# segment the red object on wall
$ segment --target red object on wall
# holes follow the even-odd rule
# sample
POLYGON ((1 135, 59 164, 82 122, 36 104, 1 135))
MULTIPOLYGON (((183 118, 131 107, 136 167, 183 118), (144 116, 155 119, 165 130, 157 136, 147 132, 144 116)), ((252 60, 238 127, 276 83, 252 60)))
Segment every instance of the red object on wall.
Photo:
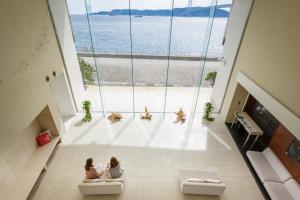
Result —
POLYGON ((46 131, 40 134, 36 137, 36 141, 39 146, 42 146, 50 142, 51 140, 50 136, 50 132, 48 131, 46 131))

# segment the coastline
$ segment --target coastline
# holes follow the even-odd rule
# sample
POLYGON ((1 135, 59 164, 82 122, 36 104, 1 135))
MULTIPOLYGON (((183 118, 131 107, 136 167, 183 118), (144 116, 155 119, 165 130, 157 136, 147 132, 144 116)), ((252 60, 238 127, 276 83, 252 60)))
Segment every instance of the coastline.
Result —
MULTIPOLYGON (((175 57, 173 60, 169 59, 169 68, 167 71, 168 65, 168 59, 156 59, 156 57, 150 56, 137 56, 138 59, 133 58, 133 62, 131 62, 131 58, 128 54, 124 57, 120 57, 120 55, 113 55, 111 54, 107 55, 99 54, 95 56, 97 65, 96 71, 98 71, 101 85, 112 86, 116 85, 121 86, 132 85, 132 83, 136 86, 152 86, 157 87, 167 85, 171 87, 197 87, 201 81, 201 87, 210 87, 210 82, 205 80, 207 73, 219 70, 222 65, 216 58, 215 61, 199 60, 201 57, 175 57)), ((78 54, 78 57, 80 57, 93 66, 96 65, 92 56, 86 56, 86 54, 78 54)), ((95 77, 95 81, 97 82, 97 77, 95 77)))
MULTIPOLYGON (((175 60, 194 61, 204 61, 218 62, 220 58, 216 57, 207 57, 189 56, 169 56, 152 55, 148 55, 134 54, 136 55, 132 55, 132 57, 134 59, 146 59, 163 60, 167 60, 168 58, 169 57, 170 60, 175 60)), ((131 58, 131 56, 131 55, 125 54, 112 54, 94 53, 96 54, 85 52, 78 52, 77 55, 79 57, 93 57, 95 56, 97 58, 131 58)))

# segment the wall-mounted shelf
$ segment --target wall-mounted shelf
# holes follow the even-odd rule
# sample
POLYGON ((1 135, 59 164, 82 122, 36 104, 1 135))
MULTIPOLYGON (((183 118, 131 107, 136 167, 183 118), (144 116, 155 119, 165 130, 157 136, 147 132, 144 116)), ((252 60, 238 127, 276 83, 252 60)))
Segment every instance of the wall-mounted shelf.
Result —
POLYGON ((27 163, 19 175, 15 180, 8 188, 4 199, 21 200, 23 200, 27 198, 37 180, 39 176, 46 164, 46 163, 51 155, 60 138, 59 136, 56 136, 52 138, 51 142, 41 147, 38 147, 34 153, 32 157, 27 163))

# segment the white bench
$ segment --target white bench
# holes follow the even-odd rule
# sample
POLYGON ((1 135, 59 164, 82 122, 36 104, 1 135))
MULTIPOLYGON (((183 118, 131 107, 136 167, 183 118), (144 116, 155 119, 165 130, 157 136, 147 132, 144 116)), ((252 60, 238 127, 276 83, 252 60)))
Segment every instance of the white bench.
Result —
POLYGON ((114 194, 118 194, 122 193, 123 189, 123 185, 125 181, 124 177, 124 173, 120 178, 108 178, 107 171, 105 171, 104 174, 101 179, 87 179, 83 180, 83 182, 78 185, 79 191, 84 195, 95 195, 114 194))
POLYGON ((300 199, 300 187, 298 183, 294 180, 292 176, 283 164, 275 154, 270 148, 266 148, 263 152, 247 151, 246 154, 253 167, 264 186, 272 200, 296 200, 300 199))
POLYGON ((179 176, 180 182, 181 192, 187 194, 192 194, 213 195, 222 195, 225 189, 225 184, 223 183, 212 183, 190 182, 187 180, 191 178, 202 179, 206 179, 219 180, 219 178, 216 172, 212 171, 208 171, 192 169, 180 169, 179 172, 179 176))
POLYGON ((122 193, 123 189, 123 182, 112 182, 100 181, 102 182, 88 183, 80 183, 78 186, 78 187, 80 191, 83 195, 95 195, 114 194, 118 194, 122 193))

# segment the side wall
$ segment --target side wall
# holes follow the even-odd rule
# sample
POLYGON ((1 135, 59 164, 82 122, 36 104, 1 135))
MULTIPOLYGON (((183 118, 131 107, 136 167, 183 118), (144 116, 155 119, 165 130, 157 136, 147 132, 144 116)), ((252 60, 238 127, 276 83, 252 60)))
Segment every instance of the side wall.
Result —
POLYGON ((300 52, 300 42, 299 38, 300 32, 300 14, 299 10, 300 6, 300 1, 294 0, 281 0, 275 1, 267 0, 263 1, 255 0, 253 6, 238 55, 225 97, 221 112, 221 116, 225 119, 226 122, 231 122, 233 115, 232 108, 235 107, 233 98, 240 97, 234 95, 238 84, 236 80, 238 72, 242 72, 270 95, 298 117, 300 116, 300 81, 299 77, 300 73, 300 62, 299 58, 300 52))
POLYGON ((61 48, 65 63, 68 76, 68 78, 77 109, 81 110, 81 105, 85 92, 81 73, 80 68, 78 61, 75 45, 72 35, 72 30, 69 17, 68 9, 65 0, 48 0, 50 7, 59 43, 61 48))
POLYGON ((224 45, 222 57, 223 57, 223 65, 220 67, 214 86, 212 97, 211 99, 215 107, 216 111, 220 111, 225 94, 227 86, 233 67, 235 60, 243 34, 251 8, 253 0, 235 0, 232 8, 231 8, 229 20, 227 25, 226 36, 226 40, 224 45))
POLYGON ((37 132, 37 125, 32 123, 37 115, 48 105, 59 133, 64 134, 64 128, 51 90, 50 83, 55 78, 52 74, 54 70, 58 76, 64 72, 64 68, 62 59, 48 9, 47 0, 29 0, 25 1, 11 0, 2 0, 0 8, 0 22, 1 26, 0 43, 0 114, 0 173, 0 195, 7 185, 13 181, 32 154, 32 144, 35 145, 35 141, 25 141, 32 137, 32 134, 37 132), (46 76, 50 76, 50 82, 45 81, 46 76))

